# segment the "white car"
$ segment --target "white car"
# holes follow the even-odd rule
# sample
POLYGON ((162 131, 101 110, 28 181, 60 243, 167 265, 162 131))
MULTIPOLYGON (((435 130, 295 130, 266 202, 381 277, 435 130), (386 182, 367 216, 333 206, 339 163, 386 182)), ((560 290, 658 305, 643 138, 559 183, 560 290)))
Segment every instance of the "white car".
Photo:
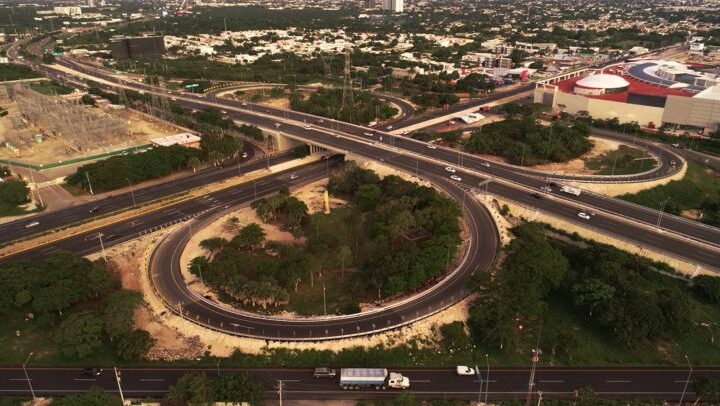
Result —
POLYGON ((481 162, 481 164, 480 165, 484 167, 490 167, 490 164, 487 162, 481 162))
POLYGON ((455 181, 460 182, 462 181, 462 178, 456 175, 451 175, 450 178, 451 179, 455 181))
POLYGON ((242 101, 241 106, 246 106, 249 104, 247 102, 243 102, 242 101))
POLYGON ((544 186, 540 188, 543 191, 548 192, 552 192, 552 188, 549 186, 544 186))
POLYGON ((371 132, 364 132, 364 135, 370 137, 374 136, 373 135, 373 133, 371 132))
POLYGON ((223 114, 227 114, 227 111, 225 110, 221 110, 222 115, 223 114))
POLYGON ((277 128, 278 128, 282 125, 281 124, 277 122, 273 125, 277 128))
POLYGON ((426 146, 430 149, 437 149, 437 146, 433 144, 429 144, 426 146))
POLYGON ((40 224, 38 221, 34 221, 29 223, 25 226, 25 228, 29 228, 34 227, 40 224))
POLYGON ((242 154, 242 158, 247 158, 248 155, 247 152, 243 152, 242 154))
POLYGON ((305 124, 304 127, 306 129, 312 129, 312 125, 310 124, 305 124))
POLYGON ((457 375, 462 376, 470 376, 475 375, 475 371, 474 368, 471 368, 467 366, 458 366, 457 365, 456 370, 457 375))
POLYGON ((390 130, 394 127, 392 125, 388 125, 386 128, 388 130, 390 130))
POLYGON ((298 175, 294 174, 291 174, 290 179, 290 180, 294 180, 298 178, 298 175))
POLYGON ((579 217, 586 220, 590 220, 591 218, 592 217, 588 214, 584 212, 579 212, 578 214, 578 218, 579 217))
POLYGON ((455 168, 449 166, 444 169, 448 172, 454 173, 456 172, 455 168))

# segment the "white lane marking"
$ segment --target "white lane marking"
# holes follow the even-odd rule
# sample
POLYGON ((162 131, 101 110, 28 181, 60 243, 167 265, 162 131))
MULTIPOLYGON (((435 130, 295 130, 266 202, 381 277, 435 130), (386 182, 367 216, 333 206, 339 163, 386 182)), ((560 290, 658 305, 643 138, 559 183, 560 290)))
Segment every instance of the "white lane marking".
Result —
POLYGON ((98 379, 90 378, 76 378, 73 380, 78 381, 95 381, 98 379))
POLYGON ((562 383, 565 381, 563 380, 540 380, 537 382, 542 383, 562 383))
POLYGON ((423 380, 413 379, 413 382, 426 383, 432 382, 429 380, 423 380))
POLYGON ((163 382, 166 380, 162 379, 140 379, 141 382, 163 382))
POLYGON ((632 381, 628 380, 607 380, 604 382, 609 383, 629 383, 632 381))
MULTIPOLYGON (((27 381, 27 379, 23 378, 9 378, 10 381, 27 381)), ((32 380, 31 378, 30 380, 32 380)))

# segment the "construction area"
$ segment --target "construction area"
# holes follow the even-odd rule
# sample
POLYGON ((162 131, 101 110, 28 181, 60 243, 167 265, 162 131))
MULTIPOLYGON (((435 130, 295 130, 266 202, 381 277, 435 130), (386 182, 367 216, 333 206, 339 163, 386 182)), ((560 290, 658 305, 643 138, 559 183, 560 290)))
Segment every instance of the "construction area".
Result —
POLYGON ((35 165, 48 164, 117 151, 136 146, 148 144, 150 139, 176 133, 178 129, 164 122, 143 114, 101 101, 95 106, 84 105, 80 101, 82 94, 77 93, 61 96, 47 96, 37 92, 22 84, 0 86, 0 106, 9 113, 0 119, 0 158, 9 159, 35 165))

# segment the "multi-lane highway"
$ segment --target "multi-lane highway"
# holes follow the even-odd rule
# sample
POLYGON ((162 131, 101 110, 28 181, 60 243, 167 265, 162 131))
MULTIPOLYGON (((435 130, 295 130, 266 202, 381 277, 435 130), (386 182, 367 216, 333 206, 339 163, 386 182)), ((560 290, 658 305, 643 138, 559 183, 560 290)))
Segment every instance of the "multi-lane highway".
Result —
MULTIPOLYGON (((590 401, 580 390, 589 389, 604 399, 638 399, 676 402, 682 398, 689 402, 697 400, 691 382, 701 376, 720 378, 720 368, 696 368, 692 372, 687 369, 674 368, 539 368, 535 371, 532 392, 534 405, 540 395, 543 400, 590 401)), ((182 375, 188 373, 204 374, 210 378, 231 372, 247 372, 262 382, 267 399, 278 399, 278 381, 283 381, 283 399, 392 399, 398 395, 399 390, 371 391, 345 391, 339 388, 339 378, 315 379, 311 368, 227 368, 221 367, 174 367, 118 368, 118 375, 124 398, 161 397, 167 393, 170 386, 182 375)), ((527 399, 531 371, 527 368, 487 368, 484 359, 477 376, 457 376, 453 368, 391 368, 410 378, 410 388, 416 399, 496 400, 527 399)), ((22 368, 0 368, 0 395, 30 396, 29 382, 36 396, 65 395, 84 392, 93 386, 99 386, 110 392, 119 393, 118 384, 113 368, 105 368, 100 376, 89 377, 82 374, 82 368, 38 368, 27 368, 28 379, 22 368)))

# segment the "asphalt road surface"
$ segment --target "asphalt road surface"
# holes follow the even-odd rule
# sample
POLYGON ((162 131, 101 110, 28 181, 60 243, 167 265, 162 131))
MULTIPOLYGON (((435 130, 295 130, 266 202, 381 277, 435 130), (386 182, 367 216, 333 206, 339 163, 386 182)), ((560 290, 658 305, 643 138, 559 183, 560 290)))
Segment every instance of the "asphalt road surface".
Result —
MULTIPOLYGON (((543 400, 576 400, 576 390, 590 388, 599 396, 606 399, 637 399, 676 402, 682 398, 690 403, 696 399, 691 383, 700 376, 720 377, 720 370, 716 368, 696 368, 690 373, 689 369, 668 368, 537 368, 532 387, 533 402, 537 402, 540 392, 543 400)), ((278 381, 283 380, 283 399, 392 399, 401 391, 391 389, 380 391, 371 390, 347 391, 339 388, 339 378, 315 379, 310 368, 242 368, 206 367, 136 368, 118 368, 123 395, 128 398, 162 397, 180 376, 186 373, 203 373, 210 377, 230 372, 247 372, 262 382, 267 399, 278 399, 278 381)), ((477 376, 457 376, 453 368, 389 368, 389 371, 399 372, 409 377, 411 384, 409 390, 419 399, 506 400, 527 398, 531 371, 525 368, 490 368, 489 372, 483 364, 477 376)), ((93 386, 99 386, 110 392, 118 393, 118 386, 112 366, 105 368, 99 376, 89 377, 82 374, 82 368, 27 368, 30 383, 21 368, 0 368, 0 395, 30 396, 29 383, 37 396, 65 395, 84 392, 93 386)))

